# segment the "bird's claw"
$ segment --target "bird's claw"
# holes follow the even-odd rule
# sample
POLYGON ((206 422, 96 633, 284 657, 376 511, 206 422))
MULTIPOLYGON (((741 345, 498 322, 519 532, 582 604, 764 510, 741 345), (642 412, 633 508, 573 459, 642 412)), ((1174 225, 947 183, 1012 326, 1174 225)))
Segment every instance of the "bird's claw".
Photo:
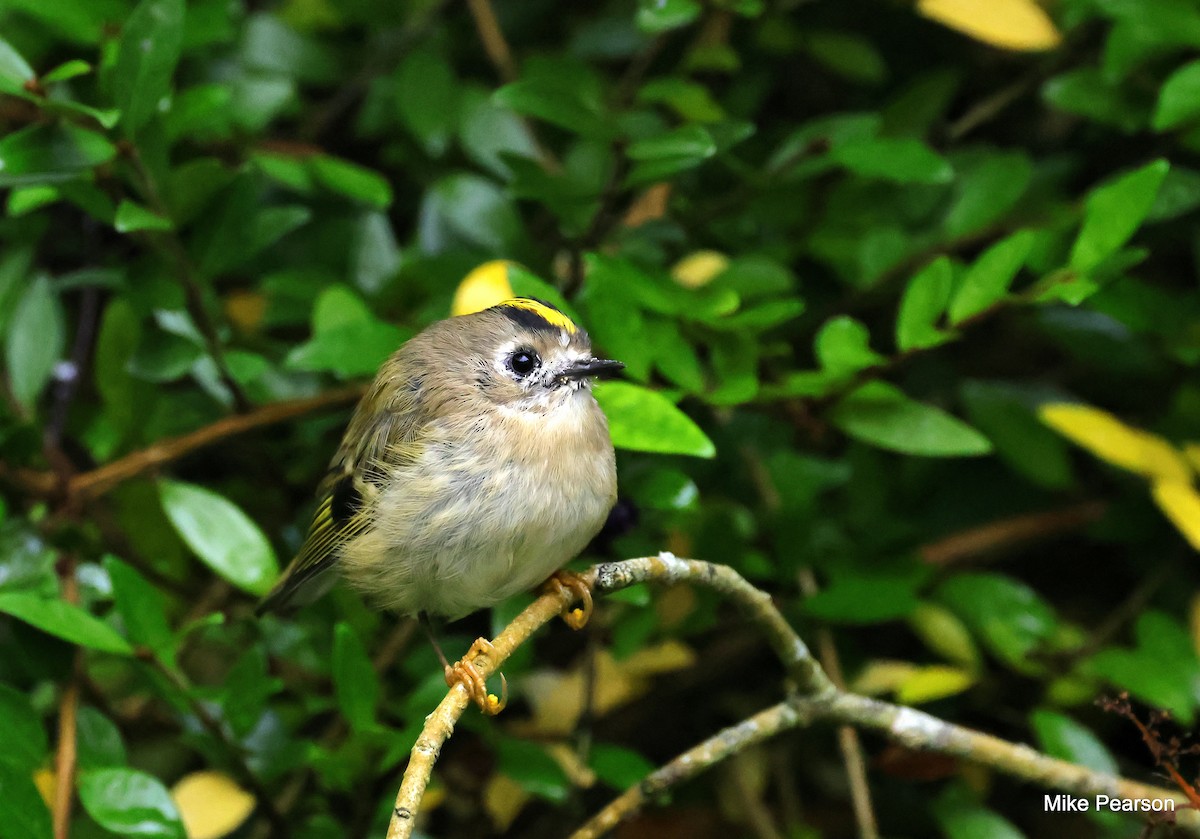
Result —
POLYGON ((582 629, 588 622, 593 610, 593 601, 590 584, 584 575, 566 570, 561 570, 554 573, 545 583, 544 590, 564 596, 567 591, 571 592, 580 603, 577 607, 564 606, 561 615, 564 622, 573 630, 582 629))
POLYGON ((470 700, 480 708, 481 712, 487 715, 497 715, 506 707, 508 695, 507 682, 504 675, 500 672, 501 686, 500 698, 488 693, 485 679, 479 672, 475 664, 476 657, 482 654, 494 657, 496 652, 490 641, 481 637, 476 640, 463 658, 445 668, 445 679, 448 686, 452 687, 457 684, 462 684, 466 690, 470 700))

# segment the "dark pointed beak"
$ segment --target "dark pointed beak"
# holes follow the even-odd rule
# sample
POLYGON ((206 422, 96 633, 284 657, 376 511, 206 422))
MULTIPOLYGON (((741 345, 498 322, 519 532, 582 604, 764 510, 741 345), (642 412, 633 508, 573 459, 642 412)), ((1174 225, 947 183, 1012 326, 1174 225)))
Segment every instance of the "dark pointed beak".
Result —
POLYGON ((577 362, 571 366, 566 368, 559 374, 559 378, 577 379, 613 375, 624 369, 625 365, 620 361, 592 358, 577 362))

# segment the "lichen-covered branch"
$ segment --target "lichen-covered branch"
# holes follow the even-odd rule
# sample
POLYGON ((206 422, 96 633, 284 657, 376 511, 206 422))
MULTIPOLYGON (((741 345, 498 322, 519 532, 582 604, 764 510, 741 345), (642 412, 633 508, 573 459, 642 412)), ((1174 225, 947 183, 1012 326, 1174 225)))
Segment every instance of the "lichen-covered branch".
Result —
MULTIPOLYGON (((876 732, 909 748, 956 756, 1046 788, 1083 796, 1102 794, 1124 799, 1171 799, 1185 806, 1187 798, 1180 792, 1107 775, 1044 755, 1029 747, 939 720, 923 712, 838 690, 767 595, 726 566, 663 555, 598 564, 581 576, 599 594, 646 582, 687 583, 706 586, 730 598, 756 624, 779 657, 796 688, 788 700, 724 730, 666 764, 619 797, 576 832, 572 839, 588 839, 602 835, 668 787, 689 779, 743 749, 786 730, 822 721, 876 732)), ((411 837, 422 798, 441 750, 469 703, 466 687, 457 683, 428 718, 415 744, 396 799, 386 839, 411 837)), ((475 658, 476 669, 487 679, 515 650, 574 601, 576 594, 562 587, 542 594, 492 641, 492 652, 475 658)), ((1178 822, 1196 832, 1200 822, 1200 813, 1181 809, 1178 822)))

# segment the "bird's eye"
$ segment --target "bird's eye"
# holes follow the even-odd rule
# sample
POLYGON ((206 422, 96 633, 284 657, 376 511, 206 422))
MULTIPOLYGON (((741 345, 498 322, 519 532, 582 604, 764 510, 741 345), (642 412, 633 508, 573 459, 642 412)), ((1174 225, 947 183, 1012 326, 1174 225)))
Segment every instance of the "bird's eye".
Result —
POLYGON ((516 376, 523 378, 527 376, 535 370, 540 364, 541 360, 537 353, 529 349, 519 349, 510 354, 508 362, 510 368, 516 376))

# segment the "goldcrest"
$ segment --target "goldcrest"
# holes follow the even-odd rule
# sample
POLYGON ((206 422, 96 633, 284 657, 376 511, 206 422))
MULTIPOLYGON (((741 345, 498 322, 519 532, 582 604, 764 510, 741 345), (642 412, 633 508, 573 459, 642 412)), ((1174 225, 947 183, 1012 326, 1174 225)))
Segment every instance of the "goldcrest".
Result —
POLYGON ((404 614, 430 613, 454 619, 536 586, 575 557, 601 528, 617 497, 614 452, 605 417, 591 392, 591 378, 621 370, 622 363, 594 357, 588 335, 556 308, 531 298, 515 298, 485 310, 436 322, 403 345, 385 362, 357 408, 318 492, 319 504, 303 547, 258 608, 259 613, 302 605, 325 593, 339 574, 377 606, 404 614))

